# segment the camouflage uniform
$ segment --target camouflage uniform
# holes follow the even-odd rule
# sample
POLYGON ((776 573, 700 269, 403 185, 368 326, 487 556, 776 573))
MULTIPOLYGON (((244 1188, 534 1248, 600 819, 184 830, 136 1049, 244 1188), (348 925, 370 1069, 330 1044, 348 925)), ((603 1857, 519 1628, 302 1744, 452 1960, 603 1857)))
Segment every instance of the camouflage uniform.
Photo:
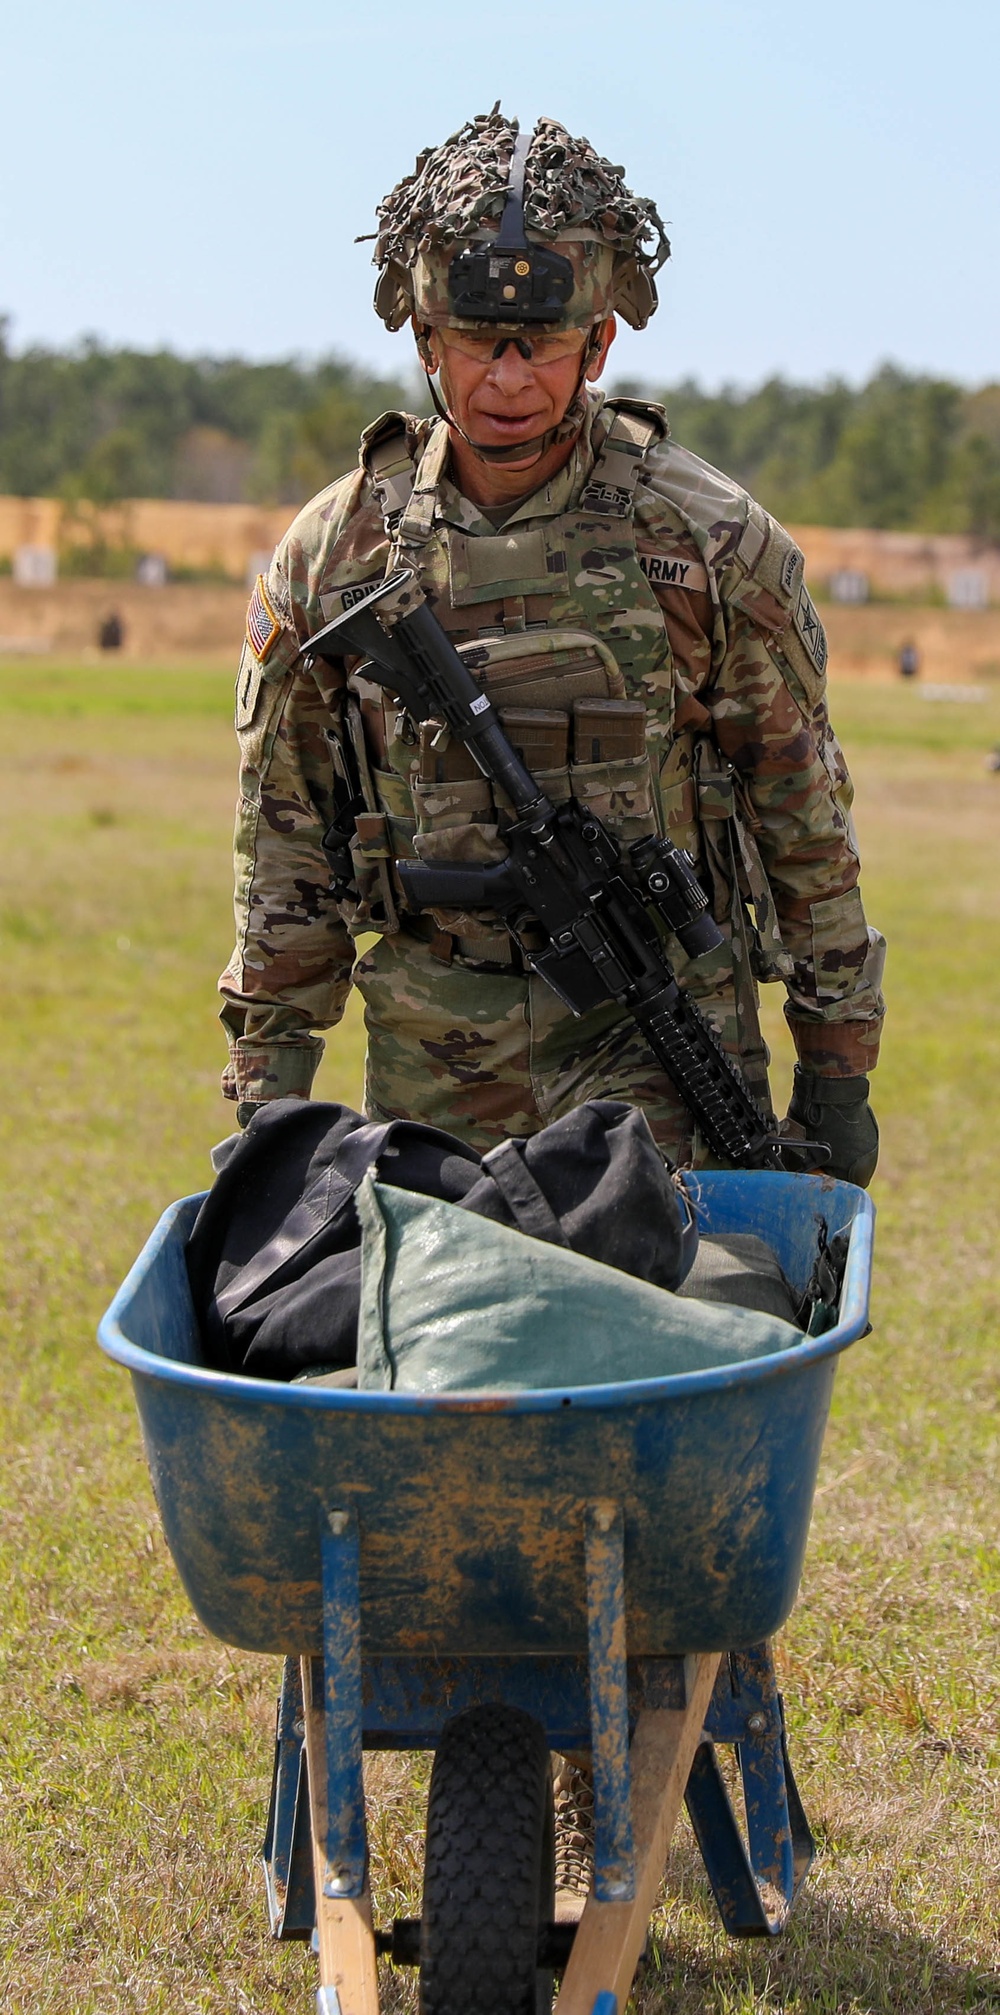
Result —
POLYGON ((406 918, 390 870, 394 856, 479 858, 502 851, 503 815, 484 780, 439 750, 355 671, 301 664, 307 638, 401 560, 416 568, 454 642, 468 647, 497 703, 549 718, 578 693, 644 702, 648 756, 558 766, 542 774, 550 796, 573 788, 628 840, 658 824, 692 852, 711 888, 726 948, 691 966, 671 943, 676 968, 760 1090, 764 1063, 754 1009, 756 979, 783 979, 797 1052, 820 1077, 854 1078, 874 1065, 881 1017, 881 942, 864 922, 846 767, 826 714, 824 634, 802 580, 802 557, 786 534, 733 482, 669 440, 660 409, 590 394, 583 428, 565 469, 495 526, 451 484, 446 426, 390 414, 364 437, 361 467, 311 502, 293 523, 255 597, 236 693, 242 782, 237 829, 237 948, 221 983, 232 1052, 227 1091, 244 1102, 309 1090, 322 1047, 314 1031, 337 1023, 352 981, 364 994, 368 1037, 366 1101, 370 1113, 419 1116, 482 1144, 508 1133, 527 1134, 590 1095, 622 1096, 644 1107, 663 1146, 680 1159, 705 1160, 689 1119, 630 1022, 613 1005, 577 1021, 521 963, 508 937, 485 916, 406 918), (335 905, 320 840, 337 807, 338 750, 346 736, 362 757, 370 807, 353 842, 359 900, 335 905), (355 962, 355 936, 376 930, 379 940, 355 962))
MULTIPOLYGON (((660 829, 693 853, 725 937, 723 948, 691 966, 672 942, 674 965, 766 1101, 766 1060, 755 1009, 758 979, 783 979, 798 1052, 815 1080, 841 1080, 837 1097, 853 1098, 878 1050, 881 945, 862 914, 847 772, 825 711, 825 643, 792 540, 732 481, 671 442, 662 408, 586 393, 585 367, 612 312, 641 329, 657 305, 653 275, 670 250, 654 205, 625 188, 621 171, 548 119, 527 139, 496 108, 421 158, 378 210, 376 310, 391 329, 412 317, 422 357, 433 366, 432 330, 450 328, 517 343, 536 326, 587 329, 576 393, 556 427, 530 449, 573 442, 565 466, 512 509, 485 515, 452 482, 449 425, 390 413, 364 435, 359 469, 320 494, 296 519, 252 599, 236 696, 242 785, 237 823, 236 950, 221 983, 232 1056, 225 1089, 242 1103, 309 1091, 323 1045, 314 1031, 336 1024, 352 982, 364 995, 368 1041, 366 1104, 372 1114, 419 1116, 483 1145, 508 1133, 526 1135, 591 1095, 618 1095, 642 1106, 663 1146, 681 1161, 706 1159, 690 1120, 630 1020, 613 1005, 574 1020, 489 914, 406 915, 392 864, 395 858, 499 858, 507 813, 460 744, 413 722, 356 666, 304 665, 307 640, 401 563, 412 568, 551 800, 574 793, 628 842, 660 829), (351 827, 352 898, 335 901, 321 841, 347 796, 366 805, 351 827), (377 938, 354 962, 357 937, 377 938)), ((486 460, 524 454, 468 442, 486 460)))

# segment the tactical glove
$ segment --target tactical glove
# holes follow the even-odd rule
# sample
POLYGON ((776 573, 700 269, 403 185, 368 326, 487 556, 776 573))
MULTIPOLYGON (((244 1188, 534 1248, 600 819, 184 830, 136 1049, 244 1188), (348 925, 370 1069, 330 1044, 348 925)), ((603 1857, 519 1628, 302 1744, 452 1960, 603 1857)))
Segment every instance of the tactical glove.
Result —
POLYGON ((822 1172, 867 1188, 877 1165, 879 1135, 878 1126, 868 1102, 869 1081, 866 1075, 837 1079, 820 1076, 797 1063, 787 1117, 811 1139, 828 1145, 831 1159, 822 1172))

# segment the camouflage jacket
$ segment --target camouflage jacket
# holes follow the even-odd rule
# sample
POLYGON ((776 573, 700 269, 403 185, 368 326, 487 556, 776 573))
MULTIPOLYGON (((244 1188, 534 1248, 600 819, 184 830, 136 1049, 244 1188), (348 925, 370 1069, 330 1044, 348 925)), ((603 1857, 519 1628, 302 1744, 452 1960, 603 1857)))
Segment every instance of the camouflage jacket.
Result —
MULTIPOLYGON (((502 655, 514 636, 586 632, 621 668, 624 692, 644 702, 655 821, 698 859, 743 978, 783 979, 798 1055, 820 1074, 851 1076, 874 1066, 883 1007, 879 987, 884 946, 862 913, 848 771, 826 713, 824 631, 802 580, 802 557, 787 534, 735 483, 669 439, 657 409, 591 395, 586 425, 565 468, 503 519, 501 531, 452 485, 444 423, 390 415, 364 436, 361 467, 320 494, 293 521, 251 603, 235 702, 241 761, 236 837, 236 950, 220 982, 232 1059, 223 1088, 241 1100, 308 1092, 323 1045, 315 1031, 337 1023, 350 987, 357 932, 399 929, 391 882, 390 856, 414 851, 415 734, 379 701, 379 787, 355 848, 364 900, 346 908, 333 902, 321 840, 338 804, 338 745, 353 732, 345 708, 349 670, 302 663, 306 641, 402 557, 417 567, 455 641, 490 638, 502 655), (603 515, 607 498, 623 475, 632 494, 616 522, 603 515)), ((637 808, 613 777, 597 807, 612 820, 637 808)), ((484 919, 441 919, 474 934, 452 940, 474 963, 484 919)), ((442 825, 458 823, 454 805, 471 785, 449 786, 442 825)), ((697 995, 700 976, 676 958, 681 976, 697 995)), ((463 834, 480 834, 479 813, 464 812, 463 834)))

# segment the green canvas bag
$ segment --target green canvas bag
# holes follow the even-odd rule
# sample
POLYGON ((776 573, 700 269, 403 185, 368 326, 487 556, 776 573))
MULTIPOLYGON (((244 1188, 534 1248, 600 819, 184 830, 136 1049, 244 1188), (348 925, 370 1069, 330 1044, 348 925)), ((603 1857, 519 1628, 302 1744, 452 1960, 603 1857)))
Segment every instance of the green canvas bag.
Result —
POLYGON ((787 1349, 802 1341, 802 1332, 776 1316, 738 1307, 716 1306, 675 1295, 566 1249, 547 1244, 438 1200, 376 1182, 369 1172, 355 1195, 363 1235, 357 1383, 364 1389, 427 1392, 505 1391, 579 1386, 654 1378, 735 1364, 787 1349))

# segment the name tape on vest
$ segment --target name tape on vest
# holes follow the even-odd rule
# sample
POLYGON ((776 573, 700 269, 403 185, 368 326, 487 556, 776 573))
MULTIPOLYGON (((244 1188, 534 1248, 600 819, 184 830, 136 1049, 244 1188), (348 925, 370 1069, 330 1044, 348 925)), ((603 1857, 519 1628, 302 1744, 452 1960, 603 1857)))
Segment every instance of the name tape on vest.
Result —
POLYGON ((371 595, 375 589, 382 585, 383 576, 379 576, 376 580, 347 587, 341 591, 340 597, 342 609, 344 613, 371 595))
POLYGON ((385 576, 381 574, 374 579, 366 582, 352 584, 343 588, 334 588, 320 596, 320 607, 324 620, 328 621, 344 613, 369 596, 378 587, 382 585, 385 576))

